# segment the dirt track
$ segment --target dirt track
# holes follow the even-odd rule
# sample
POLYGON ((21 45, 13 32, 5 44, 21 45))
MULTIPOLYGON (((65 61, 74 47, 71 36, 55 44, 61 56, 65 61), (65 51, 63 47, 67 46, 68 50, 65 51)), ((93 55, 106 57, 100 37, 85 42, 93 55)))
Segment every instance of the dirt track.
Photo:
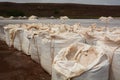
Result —
POLYGON ((4 43, 6 42, 0 41, 0 80, 49 80, 51 79, 50 75, 43 70, 40 65, 31 60, 30 56, 24 55, 24 53, 18 51, 12 48, 8 48, 6 44, 4 43))

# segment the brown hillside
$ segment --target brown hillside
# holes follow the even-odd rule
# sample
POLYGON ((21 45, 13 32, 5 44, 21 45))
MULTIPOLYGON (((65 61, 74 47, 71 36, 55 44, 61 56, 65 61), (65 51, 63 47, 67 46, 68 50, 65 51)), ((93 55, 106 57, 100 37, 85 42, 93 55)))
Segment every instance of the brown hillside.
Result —
POLYGON ((58 17, 60 16, 64 16, 64 15, 68 16, 72 18, 96 18, 102 16, 113 16, 117 17, 120 16, 120 6, 111 6, 95 5, 91 5, 75 4, 59 4, 55 3, 57 4, 53 3, 55 4, 51 3, 15 3, 1 2, 0 5, 0 15, 5 16, 12 16, 10 15, 16 16, 20 16, 21 14, 21 16, 25 15, 28 16, 33 15, 45 17, 54 16, 58 17))

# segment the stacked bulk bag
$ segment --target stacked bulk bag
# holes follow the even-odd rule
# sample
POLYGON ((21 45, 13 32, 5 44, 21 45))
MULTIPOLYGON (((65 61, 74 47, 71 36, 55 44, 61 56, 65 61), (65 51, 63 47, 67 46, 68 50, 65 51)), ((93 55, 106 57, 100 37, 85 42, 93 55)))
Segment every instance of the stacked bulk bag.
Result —
POLYGON ((27 25, 22 25, 23 30, 21 32, 22 36, 23 34, 22 45, 22 50, 25 54, 30 55, 32 54, 28 53, 31 51, 29 51, 30 49, 30 45, 31 45, 29 36, 31 36, 33 32, 34 31, 39 28, 38 27, 37 25, 33 24, 29 25, 31 24, 25 24, 27 25))
POLYGON ((120 78, 120 47, 118 47, 114 52, 112 63, 111 67, 111 71, 110 80, 119 80, 120 78))
POLYGON ((96 45, 101 47, 105 52, 106 50, 106 53, 110 59, 112 59, 114 50, 118 47, 119 47, 120 43, 120 34, 116 34, 110 33, 109 32, 105 34, 104 39, 100 40, 96 42, 96 45))
POLYGON ((25 54, 30 55, 29 53, 29 49, 30 43, 28 38, 27 38, 29 34, 29 31, 25 29, 21 31, 22 36, 23 34, 22 43, 22 50, 25 54))
POLYGON ((4 27, 5 39, 6 42, 9 47, 12 47, 14 42, 15 36, 16 36, 17 28, 21 26, 17 24, 15 25, 9 24, 11 25, 8 25, 4 27))
MULTIPOLYGON (((33 46, 33 49, 36 48, 32 45, 35 45, 31 42, 34 35, 34 32, 38 31, 40 26, 42 25, 40 23, 39 26, 36 24, 28 24, 24 25, 21 27, 25 29, 22 31, 23 37, 22 46, 22 50, 25 54, 30 55, 31 55, 33 51, 35 54, 34 50, 32 50, 31 49, 33 46)), ((38 44, 37 43, 37 45, 38 45, 38 44)))
POLYGON ((5 40, 7 44, 9 47, 13 47, 16 48, 16 49, 21 51, 21 50, 26 54, 28 55, 29 54, 28 51, 29 45, 29 41, 27 37, 28 36, 30 32, 28 31, 26 26, 25 25, 21 25, 15 24, 17 25, 8 25, 4 27, 4 29, 6 40, 5 40))
POLYGON ((81 30, 80 33, 81 34, 84 36, 85 42, 87 44, 92 45, 96 45, 96 42, 99 40, 103 39, 105 34, 104 29, 106 28, 102 27, 104 28, 96 27, 96 24, 91 24, 93 25, 88 28, 84 30, 84 27, 82 32, 81 30))
POLYGON ((69 79, 74 80, 108 80, 109 68, 109 62, 108 58, 101 49, 97 47, 91 46, 81 43, 75 43, 73 44, 68 47, 64 48, 58 53, 53 62, 52 71, 52 80, 71 80, 69 79))
POLYGON ((113 56, 111 62, 112 60, 111 64, 112 62, 111 69, 111 75, 109 76, 113 76, 111 78, 111 80, 119 80, 120 78, 120 31, 119 33, 120 30, 117 30, 112 33, 116 33, 113 35, 116 37, 111 37, 114 42, 114 44, 117 44, 116 47, 113 52, 113 56))
POLYGON ((39 53, 40 55, 39 47, 37 46, 41 45, 38 43, 41 42, 37 40, 38 36, 38 33, 33 32, 31 36, 28 36, 29 42, 30 42, 29 49, 29 54, 30 54, 32 59, 38 63, 40 63, 40 56, 39 53))
POLYGON ((0 40, 5 41, 5 38, 4 34, 0 32, 0 40))
POLYGON ((38 63, 40 63, 41 47, 42 47, 41 44, 42 39, 44 36, 50 34, 46 31, 48 31, 48 28, 47 27, 43 27, 43 29, 41 26, 40 30, 35 30, 31 32, 31 34, 26 38, 28 38, 30 43, 29 48, 29 54, 30 54, 32 59, 38 63))
POLYGON ((15 48, 20 51, 22 50, 23 35, 22 33, 23 29, 21 28, 17 28, 17 29, 14 40, 13 44, 14 48, 15 48))
POLYGON ((104 40, 102 41, 98 41, 97 44, 99 46, 104 50, 108 57, 109 57, 111 66, 110 69, 110 80, 119 80, 120 78, 119 74, 120 76, 120 66, 119 61, 120 63, 120 56, 119 58, 120 54, 120 34, 108 33, 107 33, 104 40))
POLYGON ((93 33, 94 32, 85 32, 84 36, 85 40, 86 45, 87 44, 94 45, 97 39, 96 38, 93 33))
POLYGON ((12 29, 7 27, 9 26, 5 26, 4 29, 5 37, 5 41, 7 45, 10 45, 10 39, 9 30, 12 29))
POLYGON ((0 40, 5 41, 5 39, 4 28, 2 26, 0 29, 0 40))
POLYGON ((54 57, 55 56, 56 56, 59 51, 63 48, 73 43, 74 42, 78 41, 83 42, 84 42, 83 38, 79 35, 74 33, 68 33, 70 32, 66 33, 63 33, 55 35, 51 35, 47 37, 43 38, 42 38, 40 51, 41 53, 41 58, 40 56, 41 62, 41 66, 50 74, 51 74, 52 68, 52 64, 54 57))

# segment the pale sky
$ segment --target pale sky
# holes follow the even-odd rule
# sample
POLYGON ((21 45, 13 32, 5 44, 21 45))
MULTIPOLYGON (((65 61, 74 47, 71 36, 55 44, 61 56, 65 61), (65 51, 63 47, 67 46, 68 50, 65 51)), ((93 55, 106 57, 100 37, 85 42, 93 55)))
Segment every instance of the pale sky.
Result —
POLYGON ((89 4, 98 4, 102 5, 100 4, 105 5, 120 5, 120 0, 0 0, 0 2, 7 2, 5 1, 10 2, 24 3, 32 3, 30 2, 35 3, 77 3, 80 4, 78 3, 89 4))

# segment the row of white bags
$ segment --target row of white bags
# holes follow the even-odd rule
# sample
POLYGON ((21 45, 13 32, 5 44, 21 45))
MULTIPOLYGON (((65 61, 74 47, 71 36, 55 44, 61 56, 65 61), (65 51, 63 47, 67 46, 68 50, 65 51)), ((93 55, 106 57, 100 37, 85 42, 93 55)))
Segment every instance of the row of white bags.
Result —
POLYGON ((12 46, 17 49, 21 51, 22 50, 25 54, 30 55, 32 59, 41 64, 42 67, 50 74, 52 74, 52 79, 54 80, 58 80, 57 77, 61 80, 71 79, 78 80, 108 80, 108 76, 112 80, 119 80, 120 78, 118 75, 120 75, 119 67, 120 67, 119 63, 118 62, 120 61, 118 55, 119 57, 119 40, 120 38, 119 29, 115 29, 111 28, 106 31, 103 30, 105 29, 97 28, 93 27, 89 28, 80 27, 78 24, 73 25, 72 28, 68 25, 50 25, 38 24, 40 25, 32 24, 28 24, 26 25, 9 25, 5 27, 4 28, 6 38, 6 42, 10 47, 12 46), (93 50, 94 49, 98 49, 92 52, 96 51, 97 52, 96 57, 92 54, 85 56, 86 54, 81 58, 81 54, 78 52, 81 51, 82 55, 84 53, 83 49, 78 49, 81 48, 85 48, 87 47, 86 51, 89 53, 91 50, 91 46, 93 50), (73 53, 69 60, 65 57, 71 55, 72 51, 73 51, 74 55, 73 53), (73 45, 78 47, 68 46, 73 43, 76 42, 78 43, 73 45), (90 58, 91 63, 87 62, 84 66, 83 62, 89 61, 90 58), (75 53, 74 50, 68 50, 72 48, 75 49, 75 53), (113 45, 111 46, 107 44, 109 44, 114 44, 114 47, 113 45), (98 46, 96 47, 92 47, 93 45, 98 46), (74 59, 70 59, 74 56, 75 56, 74 59), (79 64, 78 58, 79 59, 81 59, 79 64), (61 57, 64 53, 65 53, 65 55, 61 57), (94 62, 93 66, 91 62, 94 62), (57 58, 54 59, 55 55, 57 58), (87 43, 88 44, 83 44, 83 43, 87 43), (110 43, 106 43, 106 41, 108 42, 110 43), (110 70, 109 72, 109 68, 110 66, 110 70), (115 39, 111 38, 114 37, 115 39), (96 48, 100 47, 99 48, 99 49, 96 48), (86 59, 86 61, 83 60, 86 59), (62 49, 63 48, 64 48, 66 49, 62 49), (74 54, 77 53, 76 55, 74 54))
MULTIPOLYGON (((52 74, 52 80, 87 80, 119 80, 120 78, 120 59, 120 35, 118 32, 117 34, 112 32, 111 33, 107 32, 106 33, 107 35, 103 38, 105 39, 100 38, 100 35, 95 37, 95 36, 86 34, 88 38, 91 38, 91 41, 88 40, 87 43, 92 44, 91 46, 86 44, 80 43, 78 42, 71 45, 61 50, 55 58, 53 63, 52 74), (98 40, 94 40, 98 38, 100 39, 98 40)), ((103 34, 102 36, 104 36, 103 34)))
POLYGON ((66 32, 68 31, 63 32, 65 30, 61 29, 59 29, 64 33, 56 33, 58 32, 52 33, 57 29, 58 31, 57 27, 53 28, 52 27, 50 31, 49 29, 45 27, 43 30, 41 29, 38 30, 38 27, 37 30, 35 25, 30 28, 28 28, 32 26, 26 27, 24 26, 26 25, 15 25, 17 26, 11 25, 13 26, 9 25, 5 27, 4 28, 4 29, 6 37, 6 42, 10 47, 12 46, 17 49, 24 52, 25 54, 30 55, 31 55, 31 58, 35 61, 41 64, 42 67, 50 74, 51 74, 52 68, 52 64, 54 56, 63 48, 66 47, 72 43, 77 41, 84 42, 84 40, 81 35, 71 32, 66 32))

